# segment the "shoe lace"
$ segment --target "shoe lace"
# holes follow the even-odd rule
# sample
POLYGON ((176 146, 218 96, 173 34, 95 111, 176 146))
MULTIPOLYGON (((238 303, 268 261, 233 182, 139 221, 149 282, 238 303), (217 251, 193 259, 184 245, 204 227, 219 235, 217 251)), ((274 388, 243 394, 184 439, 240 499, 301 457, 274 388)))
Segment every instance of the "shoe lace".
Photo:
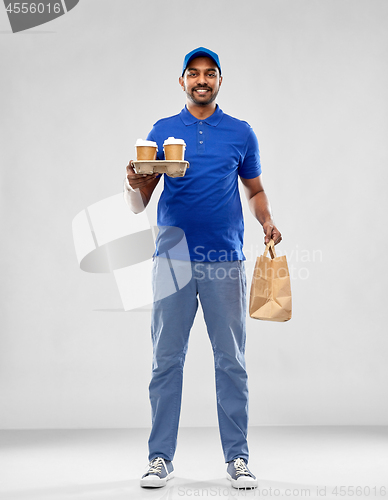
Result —
POLYGON ((242 458, 238 458, 234 460, 234 464, 235 468, 236 476, 243 475, 250 475, 250 473, 246 466, 245 462, 242 458))
POLYGON ((159 457, 157 457, 150 462, 148 471, 146 472, 149 474, 160 474, 162 469, 162 466, 165 465, 164 462, 163 458, 159 457))

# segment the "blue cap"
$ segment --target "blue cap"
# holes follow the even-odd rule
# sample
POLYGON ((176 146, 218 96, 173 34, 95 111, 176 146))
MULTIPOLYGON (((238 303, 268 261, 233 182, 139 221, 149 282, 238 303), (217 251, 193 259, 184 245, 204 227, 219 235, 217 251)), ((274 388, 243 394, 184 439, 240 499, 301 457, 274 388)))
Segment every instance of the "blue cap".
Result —
POLYGON ((219 59, 218 55, 214 52, 210 50, 203 47, 199 47, 199 48, 193 50, 186 55, 183 64, 182 77, 187 67, 187 66, 192 59, 199 57, 208 57, 212 59, 216 64, 221 74, 221 68, 219 59))

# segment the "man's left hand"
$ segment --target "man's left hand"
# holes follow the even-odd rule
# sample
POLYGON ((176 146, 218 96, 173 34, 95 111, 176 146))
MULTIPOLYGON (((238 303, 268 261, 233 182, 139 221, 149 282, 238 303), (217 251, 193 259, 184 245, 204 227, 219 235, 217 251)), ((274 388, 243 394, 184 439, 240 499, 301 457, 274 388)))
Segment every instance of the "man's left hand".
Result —
POLYGON ((268 244, 271 239, 273 239, 275 245, 279 243, 282 239, 281 232, 277 229, 272 220, 268 221, 263 224, 263 230, 265 234, 264 243, 268 244))

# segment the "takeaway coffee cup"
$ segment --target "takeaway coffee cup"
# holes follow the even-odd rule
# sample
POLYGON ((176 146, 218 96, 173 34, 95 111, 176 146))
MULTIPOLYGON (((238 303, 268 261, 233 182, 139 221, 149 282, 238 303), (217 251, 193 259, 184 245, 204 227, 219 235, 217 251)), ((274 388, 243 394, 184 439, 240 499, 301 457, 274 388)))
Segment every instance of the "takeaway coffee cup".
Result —
POLYGON ((166 160, 184 161, 184 157, 185 149, 186 145, 183 139, 178 139, 173 137, 169 137, 169 138, 165 140, 163 146, 166 160))
POLYGON ((156 160, 157 150, 157 143, 152 141, 138 139, 135 144, 137 160, 145 160, 152 161, 156 160))

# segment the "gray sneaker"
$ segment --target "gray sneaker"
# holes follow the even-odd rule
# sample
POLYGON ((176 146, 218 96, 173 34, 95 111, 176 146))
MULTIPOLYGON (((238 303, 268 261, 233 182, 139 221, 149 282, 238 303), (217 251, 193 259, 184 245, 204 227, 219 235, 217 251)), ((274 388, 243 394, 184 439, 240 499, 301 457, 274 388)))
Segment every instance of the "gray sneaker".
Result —
POLYGON ((140 481, 141 487, 149 487, 154 488, 161 487, 165 486, 168 480, 172 478, 174 474, 174 470, 172 462, 164 459, 160 457, 157 457, 149 462, 146 473, 142 477, 140 481))
POLYGON ((255 476, 251 473, 246 464, 245 460, 242 458, 238 458, 228 462, 227 473, 227 477, 231 482, 233 487, 237 489, 244 488, 255 488, 258 486, 258 482, 255 476))

